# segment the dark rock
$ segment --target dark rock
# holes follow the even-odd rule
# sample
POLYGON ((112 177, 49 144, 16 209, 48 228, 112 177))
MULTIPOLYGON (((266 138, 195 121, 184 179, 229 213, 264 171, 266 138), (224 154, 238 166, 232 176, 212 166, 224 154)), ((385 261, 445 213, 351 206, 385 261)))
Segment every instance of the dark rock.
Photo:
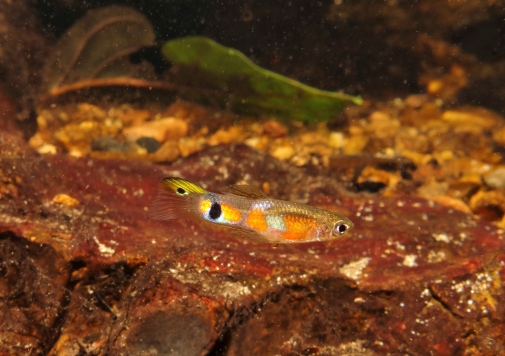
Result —
POLYGON ((109 352, 116 355, 142 354, 152 352, 162 355, 198 355, 209 350, 222 331, 229 314, 223 304, 196 292, 194 287, 182 283, 171 276, 168 264, 157 264, 143 271, 138 277, 127 292, 126 296, 119 307, 122 315, 114 327, 109 352))
POLYGON ((142 137, 135 141, 141 147, 146 149, 148 153, 153 153, 157 151, 161 146, 161 144, 155 139, 151 137, 142 137))
POLYGON ((121 143, 114 139, 110 137, 96 137, 91 143, 91 149, 94 151, 117 152, 134 152, 135 150, 134 148, 127 145, 121 143))

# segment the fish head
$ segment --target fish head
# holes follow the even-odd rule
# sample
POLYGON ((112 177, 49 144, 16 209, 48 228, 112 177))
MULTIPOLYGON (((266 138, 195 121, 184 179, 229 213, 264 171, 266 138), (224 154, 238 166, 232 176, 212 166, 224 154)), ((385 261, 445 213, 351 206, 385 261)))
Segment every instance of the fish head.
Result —
POLYGON ((354 225, 349 219, 343 216, 336 214, 332 213, 328 213, 321 219, 321 223, 316 230, 317 230, 317 240, 323 241, 330 240, 346 236, 353 229, 354 225))

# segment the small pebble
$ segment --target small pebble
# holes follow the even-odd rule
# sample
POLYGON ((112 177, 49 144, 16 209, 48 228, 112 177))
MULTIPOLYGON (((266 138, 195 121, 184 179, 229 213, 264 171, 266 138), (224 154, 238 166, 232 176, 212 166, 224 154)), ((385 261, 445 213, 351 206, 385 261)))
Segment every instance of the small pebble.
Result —
POLYGON ((444 206, 449 207, 454 209, 465 213, 470 214, 472 213, 471 210, 466 203, 459 199, 446 196, 433 196, 432 200, 444 206))
POLYGON ((469 205, 473 212, 478 215, 482 218, 489 221, 497 221, 502 219, 504 215, 505 211, 505 195, 500 191, 495 190, 491 191, 483 191, 481 190, 470 198, 469 205))
POLYGON ((75 207, 81 204, 80 203, 77 199, 76 199, 66 194, 58 194, 53 198, 53 202, 59 204, 65 205, 69 207, 75 207))
POLYGON ((206 143, 206 139, 203 137, 199 138, 186 138, 179 141, 178 146, 180 153, 182 157, 185 157, 193 153, 197 152, 201 150, 205 147, 206 143))
POLYGON ((338 149, 343 147, 344 145, 344 137, 343 133, 339 132, 331 132, 330 135, 328 143, 330 147, 336 148, 338 149))
POLYGON ((122 144, 110 137, 96 137, 91 143, 91 147, 92 151, 115 152, 133 152, 135 151, 132 147, 122 144))
POLYGON ((496 189, 505 189, 505 167, 501 166, 493 170, 486 174, 485 174, 483 178, 485 183, 491 188, 496 189))
POLYGON ((273 120, 271 120, 263 123, 262 127, 263 129, 263 133, 268 136, 272 138, 276 138, 283 137, 287 135, 287 129, 277 121, 273 120))
POLYGON ((347 143, 348 144, 343 147, 343 152, 346 154, 353 155, 362 153, 369 140, 368 136, 362 136, 353 136, 349 138, 348 137, 347 143))
POLYGON ((56 154, 57 152, 57 147, 51 144, 44 144, 37 149, 38 153, 43 154, 56 154))
POLYGON ((447 192, 448 195, 454 198, 460 199, 464 199, 468 198, 478 191, 481 185, 480 177, 477 175, 470 175, 449 183, 449 188, 447 192))
POLYGON ((170 117, 144 123, 144 124, 123 129, 123 133, 130 141, 135 141, 143 137, 149 137, 153 138, 159 142, 163 142, 167 140, 173 140, 188 136, 188 123, 184 120, 170 117))
POLYGON ((271 155, 280 160, 287 160, 291 159, 294 155, 295 154, 295 150, 289 145, 286 145, 275 148, 271 153, 271 155))
POLYGON ((430 182, 432 183, 427 183, 421 186, 417 189, 417 195, 426 199, 432 199, 437 196, 445 196, 447 193, 449 187, 447 182, 430 182))
POLYGON ((464 111, 454 110, 449 110, 443 113, 441 119, 454 127, 475 133, 479 133, 485 130, 491 129, 501 122, 501 118, 496 118, 496 116, 485 110, 480 108, 469 108, 464 111))
POLYGON ((142 137, 135 141, 139 146, 145 149, 149 153, 153 153, 157 151, 161 146, 161 144, 155 139, 151 137, 142 137))
POLYGON ((208 138, 208 145, 213 146, 220 144, 225 144, 233 142, 242 142, 244 139, 244 133, 242 127, 236 126, 232 126, 232 127, 220 129, 208 138))
POLYGON ((493 130, 493 138, 495 142, 499 145, 503 147, 505 147, 505 127, 501 127, 493 130))
POLYGON ((171 162, 175 160, 179 157, 180 153, 179 147, 179 143, 175 141, 167 141, 155 152, 151 156, 152 161, 157 162, 171 162))
POLYGON ((376 192, 388 185, 390 181, 390 177, 391 173, 369 166, 366 166, 362 171, 356 181, 356 185, 358 186, 360 190, 365 190, 373 192, 376 192))

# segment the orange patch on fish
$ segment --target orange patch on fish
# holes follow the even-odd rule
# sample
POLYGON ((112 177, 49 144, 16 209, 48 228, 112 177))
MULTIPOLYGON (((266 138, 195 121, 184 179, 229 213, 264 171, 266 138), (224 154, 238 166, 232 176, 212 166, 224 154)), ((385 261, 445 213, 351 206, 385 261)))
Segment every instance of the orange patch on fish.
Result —
POLYGON ((200 211, 204 214, 208 212, 212 205, 212 202, 209 200, 203 200, 200 204, 200 211))
POLYGON ((283 218, 286 227, 286 231, 283 235, 283 238, 289 240, 301 240, 306 238, 308 233, 314 226, 316 222, 312 219, 295 215, 288 215, 283 218))
POLYGON ((257 231, 262 231, 260 232, 266 231, 267 227, 267 222, 265 218, 264 212, 260 209, 253 209, 249 214, 246 221, 247 226, 257 231))
POLYGON ((227 221, 235 223, 240 221, 242 217, 242 215, 239 210, 235 209, 228 205, 221 204, 221 208, 223 216, 227 221))

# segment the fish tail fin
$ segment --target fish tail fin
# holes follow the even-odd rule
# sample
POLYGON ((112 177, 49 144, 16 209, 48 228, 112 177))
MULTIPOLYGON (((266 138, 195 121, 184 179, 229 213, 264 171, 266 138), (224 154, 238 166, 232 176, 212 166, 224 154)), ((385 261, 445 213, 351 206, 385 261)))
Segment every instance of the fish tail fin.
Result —
POLYGON ((195 217, 195 214, 198 214, 198 203, 202 196, 208 192, 201 187, 193 183, 183 179, 174 177, 166 177, 161 180, 161 188, 158 194, 155 198, 149 210, 149 218, 156 220, 168 220, 180 217, 195 217))

